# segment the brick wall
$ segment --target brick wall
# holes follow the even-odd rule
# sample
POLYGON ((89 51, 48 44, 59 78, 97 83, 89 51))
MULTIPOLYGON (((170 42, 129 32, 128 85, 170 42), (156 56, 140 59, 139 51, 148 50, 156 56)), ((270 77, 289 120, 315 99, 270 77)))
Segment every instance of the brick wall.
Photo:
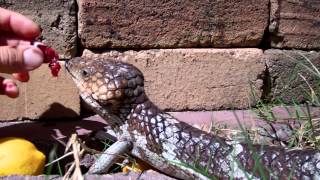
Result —
MULTIPOLYGON (((302 103, 305 99, 303 95, 306 84, 302 78, 292 79, 294 71, 298 70, 315 87, 315 77, 303 68, 296 68, 297 60, 302 60, 304 56, 309 58, 316 66, 320 67, 320 0, 248 0, 236 1, 232 0, 214 1, 201 0, 169 1, 133 0, 80 0, 76 2, 72 0, 32 0, 28 1, 8 0, 0 0, 0 7, 11 9, 28 16, 40 24, 43 30, 41 39, 47 44, 58 50, 63 60, 76 56, 110 58, 126 61, 136 65, 144 72, 146 80, 146 90, 151 99, 163 109, 174 111, 194 110, 243 109, 254 106, 257 100, 262 99, 281 98, 286 102, 290 102, 294 99, 302 103)), ((32 73, 31 82, 27 84, 20 84, 22 92, 20 98, 13 100, 6 97, 0 97, 0 120, 10 120, 23 117, 32 119, 78 116, 81 111, 79 97, 73 83, 64 71, 58 79, 52 78, 44 67, 32 73)))

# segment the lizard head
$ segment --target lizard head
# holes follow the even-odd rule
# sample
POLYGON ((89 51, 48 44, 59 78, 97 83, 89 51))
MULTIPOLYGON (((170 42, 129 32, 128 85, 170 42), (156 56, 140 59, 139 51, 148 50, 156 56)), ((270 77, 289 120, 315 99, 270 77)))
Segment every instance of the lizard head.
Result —
POLYGON ((137 101, 141 95, 144 95, 144 79, 142 74, 135 66, 125 63, 111 60, 95 59, 77 57, 70 60, 66 63, 66 70, 70 73, 80 92, 82 99, 94 110, 101 113, 101 109, 107 109, 114 113, 125 109, 124 106, 129 106, 137 101))

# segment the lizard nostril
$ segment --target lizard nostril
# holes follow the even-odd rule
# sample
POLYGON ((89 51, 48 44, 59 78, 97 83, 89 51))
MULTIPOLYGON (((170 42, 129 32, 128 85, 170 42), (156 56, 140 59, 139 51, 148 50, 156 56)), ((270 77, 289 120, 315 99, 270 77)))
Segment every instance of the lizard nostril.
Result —
POLYGON ((64 64, 65 68, 68 70, 70 66, 71 65, 70 60, 66 60, 64 64))
POLYGON ((64 66, 66 70, 70 73, 69 68, 70 65, 66 62, 65 62, 64 66))

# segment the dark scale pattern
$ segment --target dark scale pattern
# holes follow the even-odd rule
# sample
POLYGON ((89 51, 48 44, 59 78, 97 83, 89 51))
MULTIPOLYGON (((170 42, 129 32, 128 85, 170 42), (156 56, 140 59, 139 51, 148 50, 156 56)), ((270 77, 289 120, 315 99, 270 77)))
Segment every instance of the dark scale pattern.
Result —
MULTIPOLYGON (((175 125, 179 131, 175 133, 177 138, 176 142, 177 142, 175 152, 178 159, 185 163, 195 167, 203 170, 207 169, 209 174, 218 177, 226 177, 226 171, 221 167, 219 159, 224 159, 230 153, 232 149, 230 145, 226 144, 223 140, 218 137, 214 137, 184 123, 179 123, 175 125)), ((230 166, 229 162, 227 165, 230 166)))
MULTIPOLYGON (((297 150, 287 150, 281 147, 253 145, 254 152, 257 152, 259 158, 261 162, 265 168, 263 169, 265 174, 268 178, 272 178, 287 179, 289 174, 293 174, 291 179, 303 179, 308 177, 312 179, 319 178, 320 170, 320 154, 313 149, 297 150)), ((252 171, 254 168, 254 163, 252 151, 249 151, 250 148, 246 145, 242 145, 246 148, 237 156, 237 158, 246 171, 252 171)))
POLYGON ((147 98, 143 93, 140 98, 137 98, 138 102, 142 102, 141 104, 137 104, 132 108, 131 113, 128 117, 129 131, 133 131, 135 130, 140 134, 131 134, 134 140, 136 135, 140 136, 142 135, 146 138, 147 144, 147 148, 154 152, 158 153, 162 153, 162 148, 161 143, 158 137, 158 135, 161 131, 159 129, 157 125, 157 123, 161 123, 162 119, 159 122, 156 117, 157 113, 157 110, 150 110, 151 102, 147 102, 147 98))
POLYGON ((258 158, 259 162, 263 164, 263 170, 267 177, 272 178, 286 179, 290 173, 293 179, 320 179, 320 153, 314 149, 304 150, 287 150, 280 147, 263 146, 255 145, 251 146, 237 142, 232 142, 197 129, 183 122, 180 122, 171 116, 158 109, 148 98, 144 92, 143 85, 144 85, 142 73, 135 67, 126 63, 96 59, 92 60, 80 58, 74 58, 67 63, 66 66, 80 90, 81 96, 90 107, 106 120, 114 129, 120 137, 125 136, 133 141, 134 147, 132 151, 133 155, 138 157, 144 160, 156 168, 170 175, 183 179, 194 179, 205 178, 190 168, 178 166, 172 162, 176 161, 199 169, 206 170, 210 176, 214 176, 220 179, 228 179, 232 177, 235 179, 243 179, 247 176, 252 177, 261 177, 258 171, 252 172, 255 168, 254 151, 258 158))

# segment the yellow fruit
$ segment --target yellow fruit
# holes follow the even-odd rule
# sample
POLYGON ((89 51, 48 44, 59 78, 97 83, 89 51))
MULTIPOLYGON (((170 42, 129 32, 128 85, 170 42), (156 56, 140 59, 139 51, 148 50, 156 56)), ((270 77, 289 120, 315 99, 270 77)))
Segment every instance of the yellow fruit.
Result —
POLYGON ((130 163, 130 164, 125 166, 122 168, 122 172, 127 173, 131 172, 130 171, 134 172, 141 173, 146 170, 150 169, 150 166, 143 162, 136 162, 134 163, 130 163))
POLYGON ((0 176, 11 175, 38 175, 43 173, 45 161, 45 156, 42 152, 38 151, 36 147, 30 142, 24 139, 20 138, 13 137, 4 138, 0 139, 0 176))

